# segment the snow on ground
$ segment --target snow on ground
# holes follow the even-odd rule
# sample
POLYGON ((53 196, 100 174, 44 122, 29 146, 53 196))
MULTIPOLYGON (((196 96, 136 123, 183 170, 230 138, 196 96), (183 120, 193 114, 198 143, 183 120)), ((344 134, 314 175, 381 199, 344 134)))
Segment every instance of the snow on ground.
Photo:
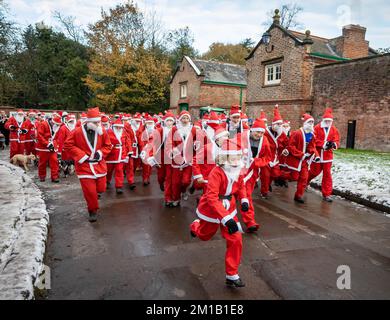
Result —
POLYGON ((23 170, 8 163, 0 160, 0 299, 14 300, 17 299, 34 299, 34 284, 44 270, 43 262, 48 231, 49 216, 41 193, 29 176, 25 174, 23 170))
MULTIPOLYGON (((333 177, 333 185, 335 190, 345 192, 349 192, 360 197, 379 204, 390 207, 390 153, 383 153, 367 151, 347 150, 338 150, 335 154, 332 171, 333 177)), ((321 183, 322 174, 312 182, 321 183)))

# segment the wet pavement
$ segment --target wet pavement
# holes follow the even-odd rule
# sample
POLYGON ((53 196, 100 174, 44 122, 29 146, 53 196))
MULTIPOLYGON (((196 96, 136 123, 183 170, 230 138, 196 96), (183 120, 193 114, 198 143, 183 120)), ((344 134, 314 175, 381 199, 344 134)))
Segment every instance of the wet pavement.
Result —
POLYGON ((227 289, 224 285, 224 264, 225 242, 218 233, 211 241, 205 242, 190 238, 189 225, 195 218, 195 195, 182 202, 181 208, 169 209, 163 207, 163 196, 153 175, 151 186, 143 187, 138 176, 136 191, 126 189, 123 195, 116 195, 113 185, 102 197, 99 221, 95 224, 88 223, 85 205, 77 177, 64 179, 58 184, 36 182, 45 194, 51 220, 46 262, 51 268, 51 289, 48 293, 48 299, 379 299, 390 299, 390 219, 381 213, 341 199, 331 204, 323 202, 319 193, 311 189, 305 196, 307 203, 303 205, 295 204, 292 200, 295 187, 292 183, 289 189, 275 187, 272 198, 264 201, 255 196, 256 218, 262 227, 256 235, 244 235, 243 259, 240 274, 248 287, 238 290, 227 289), (336 285, 339 276, 336 272, 339 265, 348 265, 351 270, 351 290, 339 290, 336 285))

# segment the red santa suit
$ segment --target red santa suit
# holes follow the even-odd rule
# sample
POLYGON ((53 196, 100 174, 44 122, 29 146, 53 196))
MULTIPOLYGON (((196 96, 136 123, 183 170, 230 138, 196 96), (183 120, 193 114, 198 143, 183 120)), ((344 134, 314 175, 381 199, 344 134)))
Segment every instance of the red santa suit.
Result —
POLYGON ((274 109, 274 116, 273 120, 272 125, 279 125, 280 128, 278 133, 272 131, 272 130, 269 126, 266 130, 265 135, 269 143, 272 156, 270 163, 261 170, 261 193, 263 196, 267 196, 271 184, 274 179, 282 177, 282 173, 279 166, 279 157, 283 150, 287 147, 288 139, 286 135, 283 131, 281 127, 283 121, 281 117, 277 105, 274 109))
MULTIPOLYGON (((300 128, 299 130, 292 132, 287 149, 289 153, 286 160, 286 165, 290 170, 289 179, 297 182, 297 189, 295 195, 295 199, 302 199, 306 187, 308 182, 308 172, 313 161, 319 161, 319 155, 316 148, 316 138, 314 133, 306 133, 304 129, 300 128), (309 135, 311 140, 307 142, 307 135, 309 135)), ((310 121, 315 121, 310 115, 306 114, 303 116, 304 126, 310 121)))
POLYGON ((150 178, 152 170, 152 166, 148 163, 148 159, 150 156, 150 150, 149 146, 153 138, 153 133, 155 129, 155 123, 152 117, 149 115, 145 120, 145 125, 141 128, 140 143, 141 152, 140 155, 142 170, 142 178, 144 185, 150 184, 150 178))
POLYGON ((202 189, 204 194, 207 188, 208 178, 211 171, 217 166, 215 161, 220 149, 216 142, 220 138, 226 137, 227 139, 229 136, 229 132, 225 130, 225 125, 221 125, 216 129, 211 141, 203 146, 201 146, 199 150, 197 150, 193 158, 193 165, 192 163, 194 184, 195 189, 202 189), (202 179, 205 183, 200 184, 197 179, 202 179))
POLYGON ((73 115, 67 115, 65 124, 61 126, 57 134, 56 135, 56 140, 58 143, 58 154, 60 154, 62 160, 67 161, 71 161, 72 159, 72 155, 68 152, 64 151, 64 146, 66 139, 70 136, 71 132, 75 129, 75 116, 73 115))
POLYGON ((17 154, 24 154, 24 135, 28 133, 28 126, 26 121, 24 117, 24 114, 22 110, 18 110, 18 115, 10 118, 8 120, 5 124, 5 129, 10 131, 9 139, 10 143, 10 158, 17 154))
MULTIPOLYGON (((35 119, 28 119, 27 118, 26 123, 27 121, 28 133, 25 135, 23 143, 24 141, 25 154, 27 155, 32 154, 36 155, 36 150, 35 150, 37 138, 37 132, 35 124, 38 121, 35 119)), ((30 117, 34 117, 36 116, 36 112, 32 110, 30 110, 29 115, 30 117)))
POLYGON ((326 128, 324 125, 324 121, 328 120, 333 122, 333 117, 331 109, 326 109, 323 118, 323 122, 316 125, 314 129, 314 133, 316 137, 316 145, 317 151, 320 156, 320 163, 313 163, 310 168, 308 183, 322 172, 323 173, 322 182, 322 194, 324 198, 329 197, 332 193, 333 189, 332 176, 331 170, 333 159, 333 151, 340 147, 340 138, 339 133, 336 127, 332 125, 326 128))
POLYGON ((123 187, 124 178, 123 169, 123 165, 125 162, 126 158, 132 154, 132 147, 130 141, 128 137, 124 131, 124 126, 121 120, 118 119, 113 123, 111 128, 107 130, 113 148, 107 156, 105 160, 107 164, 107 185, 111 182, 114 171, 115 173, 115 186, 117 190, 123 187))
POLYGON ((246 170, 243 181, 246 189, 246 193, 249 203, 249 208, 247 212, 242 212, 242 218, 247 227, 250 232, 257 230, 259 226, 255 219, 255 213, 252 196, 256 183, 259 179, 260 173, 263 168, 268 166, 269 162, 273 159, 268 140, 263 134, 259 141, 251 139, 250 132, 258 131, 259 132, 265 132, 266 128, 265 122, 257 118, 249 132, 249 129, 241 135, 241 141, 246 170))
MULTIPOLYGON (((237 216, 236 199, 240 198, 242 203, 248 203, 246 196, 246 191, 242 176, 238 174, 232 174, 217 165, 211 172, 208 177, 208 184, 207 191, 202 195, 197 208, 196 213, 199 219, 194 221, 190 227, 192 234, 203 241, 207 241, 211 239, 220 228, 222 236, 226 241, 226 248, 225 262, 226 278, 230 280, 235 280, 239 279, 238 270, 240 263, 242 251, 242 229, 239 225, 237 216), (234 219, 236 225, 241 232, 230 233, 228 229, 232 222, 234 219)), ((222 146, 222 151, 218 154, 239 154, 238 150, 228 146, 234 144, 229 141, 222 146)))
POLYGON ((46 177, 46 170, 48 163, 51 171, 51 178, 53 182, 57 182, 59 177, 59 167, 57 154, 58 150, 58 141, 56 138, 62 124, 61 118, 59 116, 55 116, 52 120, 52 126, 47 120, 41 123, 38 128, 38 134, 37 139, 36 150, 39 155, 38 174, 41 181, 44 181, 46 177))
POLYGON ((135 128, 127 122, 125 124, 125 130, 132 144, 132 148, 133 154, 128 158, 128 162, 125 166, 127 180, 130 186, 134 188, 134 177, 136 169, 139 167, 141 161, 139 157, 140 156, 141 148, 141 124, 142 120, 141 115, 134 115, 131 121, 135 123, 138 123, 139 127, 135 128))
POLYGON ((104 158, 110 153, 112 146, 107 132, 100 126, 95 131, 87 129, 89 122, 100 121, 100 113, 98 108, 93 108, 88 110, 86 123, 74 130, 65 142, 64 150, 72 155, 75 165, 75 170, 80 182, 87 205, 89 213, 96 213, 99 208, 98 201, 98 194, 106 191, 106 182, 107 166, 104 158))
MULTIPOLYGON (((170 173, 166 178, 171 180, 172 190, 172 200, 179 203, 181 194, 186 192, 191 183, 192 173, 192 159, 197 145, 201 143, 195 143, 196 135, 196 130, 192 125, 188 125, 186 128, 180 127, 180 129, 176 126, 172 128, 167 139, 167 150, 169 154, 169 158, 171 161, 171 167, 172 169, 170 173)), ((179 123, 183 116, 188 116, 190 119, 190 115, 188 111, 181 111, 179 118, 179 123)))

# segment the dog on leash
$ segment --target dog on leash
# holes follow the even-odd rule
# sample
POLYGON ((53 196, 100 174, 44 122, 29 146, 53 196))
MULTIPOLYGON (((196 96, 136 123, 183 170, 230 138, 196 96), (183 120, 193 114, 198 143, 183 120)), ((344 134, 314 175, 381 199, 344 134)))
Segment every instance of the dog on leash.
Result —
POLYGON ((11 163, 16 166, 21 166, 26 170, 24 171, 28 171, 28 165, 29 163, 33 163, 36 159, 35 155, 31 154, 30 155, 16 154, 10 159, 10 163, 11 163))

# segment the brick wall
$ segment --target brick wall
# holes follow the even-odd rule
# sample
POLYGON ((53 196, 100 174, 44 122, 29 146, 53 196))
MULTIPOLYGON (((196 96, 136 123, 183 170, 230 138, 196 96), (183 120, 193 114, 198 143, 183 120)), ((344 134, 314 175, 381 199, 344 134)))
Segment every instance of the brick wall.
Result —
POLYGON ((333 107, 335 119, 335 124, 340 131, 341 136, 342 146, 345 147, 348 127, 348 120, 356 120, 355 149, 369 149, 390 152, 390 54, 380 56, 358 59, 354 61, 323 66, 316 67, 314 71, 313 84, 314 97, 313 106, 313 114, 316 118, 320 117, 326 107, 333 107))
POLYGON ((195 72, 186 59, 184 59, 179 71, 176 74, 170 86, 170 109, 176 108, 181 102, 187 103, 191 106, 192 105, 199 106, 199 97, 201 78, 198 77, 195 72), (187 99, 180 99, 180 83, 187 82, 187 99))
MULTIPOLYGON (((226 108, 230 109, 231 105, 236 104, 240 104, 240 94, 241 88, 236 86, 216 85, 202 83, 200 93, 199 100, 200 106, 207 106, 209 105, 215 107, 222 108, 226 108)), ((246 100, 246 88, 242 88, 242 99, 243 105, 246 100)))

